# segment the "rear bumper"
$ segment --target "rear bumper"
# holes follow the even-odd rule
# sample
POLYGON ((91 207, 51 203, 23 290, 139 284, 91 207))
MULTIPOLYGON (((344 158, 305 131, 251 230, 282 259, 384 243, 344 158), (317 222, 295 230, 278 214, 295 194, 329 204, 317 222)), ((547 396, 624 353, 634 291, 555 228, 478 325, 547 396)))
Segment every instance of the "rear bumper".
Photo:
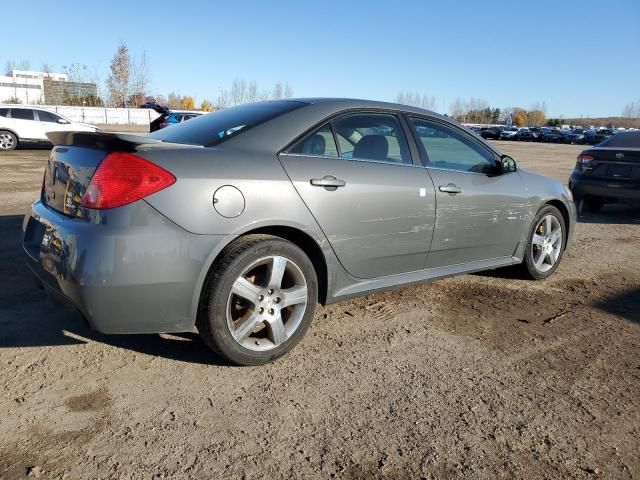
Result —
POLYGON ((79 310, 92 328, 103 333, 150 333, 190 331, 195 323, 194 298, 196 306, 203 278, 212 254, 225 237, 216 235, 196 235, 185 231, 171 222, 143 201, 106 213, 101 223, 93 223, 64 216, 35 201, 25 218, 23 247, 28 266, 47 290, 79 310))
POLYGON ((640 181, 631 179, 631 180, 608 178, 591 178, 574 171, 569 180, 569 186, 574 196, 578 198, 591 195, 603 198, 607 201, 612 202, 617 201, 623 203, 640 204, 640 181))

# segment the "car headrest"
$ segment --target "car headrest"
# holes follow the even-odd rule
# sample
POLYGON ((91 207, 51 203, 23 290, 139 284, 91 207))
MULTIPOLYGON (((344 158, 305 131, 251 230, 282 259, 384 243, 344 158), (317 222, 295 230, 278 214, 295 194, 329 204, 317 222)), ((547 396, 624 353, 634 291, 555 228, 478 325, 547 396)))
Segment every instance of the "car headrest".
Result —
POLYGON ((353 158, 365 158, 377 160, 387 160, 389 149, 389 145, 387 139, 382 135, 366 135, 359 140, 354 149, 353 154, 353 158))

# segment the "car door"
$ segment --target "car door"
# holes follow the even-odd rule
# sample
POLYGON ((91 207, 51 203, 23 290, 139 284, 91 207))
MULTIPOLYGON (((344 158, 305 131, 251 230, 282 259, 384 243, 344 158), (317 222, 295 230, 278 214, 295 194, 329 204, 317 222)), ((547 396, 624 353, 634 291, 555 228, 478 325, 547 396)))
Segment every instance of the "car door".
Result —
POLYGON ((427 268, 433 268, 510 256, 514 253, 522 235, 526 217, 528 197, 524 183, 517 171, 498 175, 496 166, 499 160, 495 154, 478 140, 457 127, 433 119, 410 116, 408 119, 435 186, 437 210, 433 239, 427 263, 427 268))
POLYGON ((400 120, 396 115, 388 113, 354 113, 339 117, 315 130, 296 143, 279 157, 294 186, 322 229, 341 264, 350 275, 360 278, 371 278, 423 269, 431 241, 435 217, 435 192, 430 178, 424 168, 413 161, 400 120))
POLYGON ((25 108, 11 108, 10 111, 11 120, 11 125, 15 128, 16 132, 21 139, 36 140, 41 140, 46 139, 42 133, 38 123, 35 118, 33 109, 25 108))

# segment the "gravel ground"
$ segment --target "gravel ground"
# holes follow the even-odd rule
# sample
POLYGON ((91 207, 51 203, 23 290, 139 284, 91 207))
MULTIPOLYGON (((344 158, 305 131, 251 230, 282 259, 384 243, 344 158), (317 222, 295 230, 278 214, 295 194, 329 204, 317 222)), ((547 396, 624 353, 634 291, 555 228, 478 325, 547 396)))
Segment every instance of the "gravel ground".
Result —
MULTIPOLYGON (((206 349, 195 334, 169 335, 104 336, 88 330, 78 315, 52 306, 42 291, 35 289, 20 257, 20 217, 39 190, 47 150, 24 150, 0 155, 0 412, 0 478, 18 478, 290 478, 637 478, 640 473, 640 254, 640 210, 608 206, 599 214, 580 217, 574 244, 554 277, 542 283, 512 279, 507 272, 464 276, 362 298, 319 309, 308 335, 291 354, 273 364, 252 368, 227 367, 206 349)), ((523 166, 566 181, 580 146, 497 142, 523 166)))

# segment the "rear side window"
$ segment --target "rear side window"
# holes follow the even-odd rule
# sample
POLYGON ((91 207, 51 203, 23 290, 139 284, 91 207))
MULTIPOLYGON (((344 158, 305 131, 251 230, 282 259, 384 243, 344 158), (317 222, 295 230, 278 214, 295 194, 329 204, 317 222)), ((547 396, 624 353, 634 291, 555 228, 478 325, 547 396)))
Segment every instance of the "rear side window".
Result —
POLYGON ((7 108, 0 108, 0 117, 7 117, 8 115, 9 109, 7 108))
POLYGON ((181 122, 169 128, 157 131, 151 134, 151 138, 169 142, 209 146, 217 145, 253 127, 279 116, 304 106, 308 104, 302 102, 288 101, 269 101, 228 108, 194 118, 187 122, 181 122))
POLYGON ((393 114, 359 113, 346 115, 336 119, 332 123, 339 145, 341 157, 349 159, 357 159, 383 161, 406 164, 412 164, 407 142, 398 119, 393 114))
POLYGON ((636 132, 624 132, 616 134, 605 140, 598 145, 602 147, 627 148, 640 148, 640 131, 636 132))
POLYGON ((12 110, 11 108, 11 116, 13 119, 30 120, 34 120, 34 111, 31 109, 17 109, 13 108, 12 110))
POLYGON ((455 129, 442 124, 410 116, 410 122, 417 136, 426 150, 430 166, 437 168, 460 171, 483 173, 487 166, 495 166, 495 158, 493 154, 473 140, 455 129))
POLYGON ((307 155, 312 155, 338 157, 338 153, 334 137, 329 124, 326 124, 301 140, 290 149, 289 149, 288 153, 307 155))

